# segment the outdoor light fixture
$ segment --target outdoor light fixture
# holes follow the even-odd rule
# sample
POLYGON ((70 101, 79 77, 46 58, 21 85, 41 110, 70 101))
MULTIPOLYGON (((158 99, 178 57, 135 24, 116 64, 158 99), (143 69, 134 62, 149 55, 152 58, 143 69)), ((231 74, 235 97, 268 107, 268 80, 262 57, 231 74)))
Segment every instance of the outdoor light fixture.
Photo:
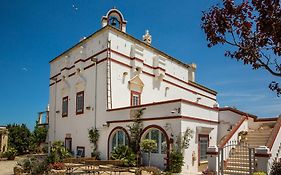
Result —
POLYGON ((97 62, 97 58, 96 57, 92 57, 91 60, 93 62, 97 62))
POLYGON ((128 72, 123 72, 123 76, 127 76, 128 74, 128 72))
POLYGON ((196 102, 196 103, 200 103, 199 102, 201 99, 201 97, 197 97, 196 102))
POLYGON ((170 112, 173 114, 177 112, 177 113, 181 113, 181 108, 179 107, 180 108, 175 108, 170 112))
POLYGON ((110 125, 110 123, 105 123, 101 125, 104 127, 109 127, 110 125))
POLYGON ((50 80, 57 81, 57 77, 52 77, 54 78, 50 78, 52 79, 50 80))
POLYGON ((136 67, 135 70, 139 73, 143 72, 142 71, 142 68, 140 67, 136 67))

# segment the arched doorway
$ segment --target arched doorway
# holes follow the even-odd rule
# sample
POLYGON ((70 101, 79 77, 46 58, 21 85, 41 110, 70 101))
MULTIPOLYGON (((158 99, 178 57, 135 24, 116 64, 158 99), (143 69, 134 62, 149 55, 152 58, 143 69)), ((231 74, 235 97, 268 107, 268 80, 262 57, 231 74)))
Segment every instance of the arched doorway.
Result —
MULTIPOLYGON (((169 138, 167 134, 164 129, 159 126, 155 125, 151 125, 145 128, 144 129, 141 137, 142 141, 144 139, 148 139, 155 140, 157 144, 157 149, 151 153, 151 166, 154 166, 159 168, 163 170, 168 166, 169 150, 170 149, 169 138)), ((148 165, 148 155, 147 153, 143 153, 142 156, 142 162, 144 165, 148 165)))
POLYGON ((123 127, 117 126, 119 127, 114 128, 109 135, 108 140, 108 158, 109 160, 112 151, 118 147, 124 145, 129 145, 129 136, 127 131, 123 127))

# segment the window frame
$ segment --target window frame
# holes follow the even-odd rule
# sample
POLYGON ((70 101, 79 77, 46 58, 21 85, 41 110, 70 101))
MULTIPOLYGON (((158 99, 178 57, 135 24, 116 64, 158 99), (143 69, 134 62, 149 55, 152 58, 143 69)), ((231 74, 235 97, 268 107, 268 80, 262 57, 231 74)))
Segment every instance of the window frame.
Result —
POLYGON ((84 104, 85 98, 84 100, 85 95, 84 97, 84 91, 79 91, 81 92, 77 92, 76 95, 76 115, 79 115, 84 113, 84 104), (83 101, 82 106, 81 112, 80 109, 78 112, 78 96, 81 95, 82 95, 83 98, 82 103, 83 101))
POLYGON ((132 91, 131 92, 131 101, 130 99, 131 106, 137 106, 141 105, 141 93, 140 92, 132 91), (134 104, 134 96, 137 96, 138 98, 138 104, 134 104))
POLYGON ((166 147, 167 145, 167 140, 163 132, 160 130, 156 128, 152 128, 148 130, 145 134, 143 138, 143 139, 147 139, 154 140, 152 137, 152 133, 153 131, 157 131, 157 138, 158 136, 157 145, 157 150, 156 150, 150 153, 159 154, 166 154, 167 150, 167 146, 166 149, 163 147, 162 146, 164 145, 161 145, 165 142, 166 142, 166 147), (162 142, 163 140, 164 142, 162 142))
POLYGON ((65 149, 66 149, 70 152, 72 152, 72 138, 65 138, 65 142, 64 145, 65 149), (71 141, 68 143, 70 143, 70 147, 69 150, 66 146, 68 145, 66 145, 67 141, 71 141))
POLYGON ((66 96, 62 98, 62 117, 67 117, 68 115, 68 96, 66 96), (64 103, 66 100, 66 113, 64 113, 64 103))
POLYGON ((128 146, 129 144, 129 138, 127 134, 124 130, 120 129, 117 130, 112 134, 111 139, 111 152, 114 151, 113 144, 113 140, 115 143, 116 148, 115 149, 118 147, 123 145, 128 146), (119 145, 119 141, 118 138, 119 132, 122 132, 123 133, 123 137, 122 139, 123 143, 119 145))
MULTIPOLYGON (((200 138, 207 138, 207 149, 209 147, 209 143, 210 139, 209 141, 209 135, 207 134, 198 134, 198 164, 201 165, 199 164, 203 162, 201 161, 208 161, 206 160, 201 160, 201 147, 200 144, 201 146, 200 142, 200 138)), ((207 153, 206 154, 207 156, 207 153)))
POLYGON ((78 150, 83 150, 82 155, 79 155, 79 159, 81 157, 85 157, 85 147, 83 146, 77 146, 76 149, 76 157, 78 157, 78 150))

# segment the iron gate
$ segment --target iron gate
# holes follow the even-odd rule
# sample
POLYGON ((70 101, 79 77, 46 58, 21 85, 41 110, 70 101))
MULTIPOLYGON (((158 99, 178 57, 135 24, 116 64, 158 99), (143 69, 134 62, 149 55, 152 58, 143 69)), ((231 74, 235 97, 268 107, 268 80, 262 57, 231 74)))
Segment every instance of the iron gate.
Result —
POLYGON ((237 174, 242 175, 252 175, 254 171, 255 167, 255 155, 254 157, 255 149, 250 147, 249 146, 249 145, 243 142, 241 142, 231 141, 230 143, 219 149, 219 166, 218 164, 219 170, 219 175, 229 174, 233 174, 233 175, 237 174))

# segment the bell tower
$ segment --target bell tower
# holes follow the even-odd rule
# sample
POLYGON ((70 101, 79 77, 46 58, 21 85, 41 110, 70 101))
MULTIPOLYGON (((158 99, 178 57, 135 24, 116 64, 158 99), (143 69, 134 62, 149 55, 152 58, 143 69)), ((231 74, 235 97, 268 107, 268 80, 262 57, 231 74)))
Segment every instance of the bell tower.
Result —
POLYGON ((115 8, 110 9, 107 13, 105 17, 104 15, 102 18, 102 27, 104 27, 108 25, 109 25, 118 29, 124 32, 126 32, 126 26, 127 20, 126 22, 122 14, 119 10, 114 7, 115 8))

